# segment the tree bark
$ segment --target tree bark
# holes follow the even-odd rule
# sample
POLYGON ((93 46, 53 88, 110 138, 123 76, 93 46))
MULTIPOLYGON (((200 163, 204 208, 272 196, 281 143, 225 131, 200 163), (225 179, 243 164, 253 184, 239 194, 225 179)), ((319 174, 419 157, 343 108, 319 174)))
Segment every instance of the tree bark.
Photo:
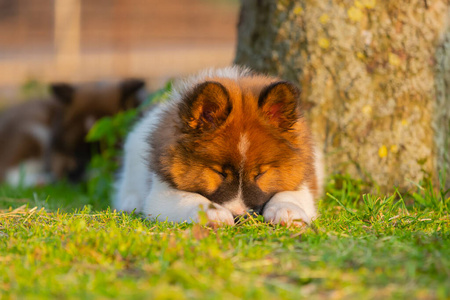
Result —
POLYGON ((347 173, 378 185, 385 192, 397 187, 404 189, 426 178, 437 179, 438 172, 446 170, 447 178, 446 185, 450 186, 449 148, 450 125, 450 28, 448 24, 450 1, 446 0, 429 1, 425 0, 399 1, 361 0, 321 1, 305 0, 287 1, 242 0, 237 50, 235 63, 248 66, 258 71, 267 72, 299 84, 302 89, 302 101, 309 107, 308 116, 313 131, 323 147, 328 173, 347 173))

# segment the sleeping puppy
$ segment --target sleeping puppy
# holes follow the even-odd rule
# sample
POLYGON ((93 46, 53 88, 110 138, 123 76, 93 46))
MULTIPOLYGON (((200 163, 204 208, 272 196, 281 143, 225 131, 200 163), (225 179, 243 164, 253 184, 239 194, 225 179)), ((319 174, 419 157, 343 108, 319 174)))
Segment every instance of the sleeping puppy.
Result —
POLYGON ((111 116, 123 110, 135 107, 140 103, 138 92, 146 85, 142 80, 129 79, 116 84, 97 83, 74 86, 64 83, 55 83, 50 86, 52 98, 43 100, 39 100, 23 103, 3 111, 0 115, 0 161, 0 181, 6 181, 13 185, 17 185, 21 181, 25 186, 49 183, 55 179, 67 178, 72 181, 79 181, 83 176, 91 155, 92 146, 84 140, 95 121, 105 116, 111 116))
POLYGON ((148 218, 178 222, 197 222, 202 209, 212 224, 234 224, 234 216, 245 214, 249 209, 261 213, 268 222, 299 225, 304 222, 309 223, 317 216, 314 200, 321 192, 323 176, 320 155, 315 149, 310 131, 303 116, 299 98, 299 90, 291 83, 276 78, 255 74, 246 69, 234 67, 207 71, 176 84, 168 102, 161 104, 141 120, 127 138, 125 145, 124 165, 116 185, 116 192, 113 204, 117 210, 143 212, 148 218))

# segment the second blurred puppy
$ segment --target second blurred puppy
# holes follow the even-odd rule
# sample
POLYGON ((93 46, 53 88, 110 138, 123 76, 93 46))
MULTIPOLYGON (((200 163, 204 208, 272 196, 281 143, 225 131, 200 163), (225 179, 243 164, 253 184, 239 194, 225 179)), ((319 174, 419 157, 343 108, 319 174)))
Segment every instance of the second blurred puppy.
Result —
POLYGON ((99 83, 84 84, 76 86, 64 83, 55 83, 50 86, 52 95, 51 99, 39 100, 23 103, 8 109, 0 113, 0 182, 5 181, 13 185, 23 184, 28 186, 48 183, 52 180, 66 178, 72 181, 78 181, 83 177, 87 165, 91 157, 92 146, 84 140, 95 121, 103 117, 113 115, 123 110, 137 107, 141 100, 138 92, 146 85, 142 80, 130 79, 115 84, 99 83))

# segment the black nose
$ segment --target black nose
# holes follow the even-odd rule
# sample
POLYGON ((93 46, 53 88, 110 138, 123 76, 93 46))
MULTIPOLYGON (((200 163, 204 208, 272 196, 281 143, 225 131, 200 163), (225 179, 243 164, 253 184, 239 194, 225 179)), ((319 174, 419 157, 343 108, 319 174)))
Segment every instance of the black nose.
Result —
POLYGON ((267 202, 266 202, 262 205, 258 206, 253 209, 253 211, 257 214, 262 215, 263 213, 264 208, 267 202))
POLYGON ((242 215, 234 215, 234 219, 235 223, 241 219, 243 218, 244 219, 248 218, 249 216, 256 217, 257 217, 262 214, 259 210, 251 209, 247 211, 246 214, 242 215))

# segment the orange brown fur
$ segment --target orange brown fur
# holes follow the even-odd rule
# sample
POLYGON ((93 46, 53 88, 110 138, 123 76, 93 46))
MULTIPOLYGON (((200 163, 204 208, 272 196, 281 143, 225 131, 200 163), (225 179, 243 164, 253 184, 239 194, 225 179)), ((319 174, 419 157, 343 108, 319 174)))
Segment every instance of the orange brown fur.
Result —
POLYGON ((282 82, 277 79, 263 76, 247 76, 235 80, 219 77, 207 78, 183 98, 178 106, 173 106, 162 115, 161 121, 152 135, 151 144, 151 169, 175 189, 198 193, 219 204, 228 197, 228 190, 220 191, 223 186, 228 184, 231 190, 238 183, 247 187, 247 194, 261 195, 260 200, 248 200, 251 208, 263 205, 275 194, 282 191, 295 191, 305 184, 316 197, 318 193, 314 163, 314 155, 311 134, 303 116, 299 99, 299 91, 289 83, 282 82), (244 139, 249 146, 245 154, 245 159, 237 146, 244 139))

